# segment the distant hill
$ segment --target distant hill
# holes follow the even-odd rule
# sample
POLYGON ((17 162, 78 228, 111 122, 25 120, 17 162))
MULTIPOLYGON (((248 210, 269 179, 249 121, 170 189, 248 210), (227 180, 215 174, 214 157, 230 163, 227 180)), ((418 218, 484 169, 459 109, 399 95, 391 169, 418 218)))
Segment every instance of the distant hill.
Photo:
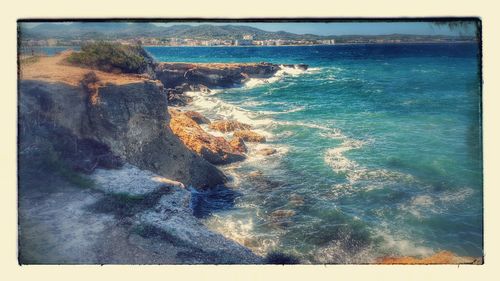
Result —
POLYGON ((78 39, 83 40, 92 39, 96 40, 105 39, 128 39, 140 37, 170 38, 187 39, 241 39, 245 35, 252 35, 255 40, 281 39, 286 40, 312 40, 335 39, 337 43, 348 42, 358 40, 364 40, 389 39, 393 40, 404 39, 402 40, 415 39, 424 40, 427 38, 431 39, 448 38, 458 38, 455 36, 431 35, 406 35, 402 34, 380 35, 353 35, 331 36, 322 36, 310 34, 298 34, 282 31, 274 32, 266 31, 252 27, 240 25, 214 25, 206 24, 197 26, 193 26, 182 24, 166 27, 148 23, 100 22, 75 22, 70 24, 50 23, 46 23, 30 28, 28 28, 21 24, 20 33, 22 39, 78 39))
POLYGON ((278 39, 294 40, 309 39, 326 39, 327 37, 309 34, 301 35, 282 31, 278 32, 271 32, 247 26, 228 25, 218 26, 206 24, 197 26, 183 25, 181 24, 168 27, 159 26, 149 23, 125 23, 117 22, 103 23, 81 22, 68 24, 47 23, 41 24, 32 28, 21 28, 21 37, 28 39, 45 39, 49 38, 62 39, 107 39, 145 37, 161 37, 185 39, 187 38, 200 39, 239 39, 248 34, 253 35, 255 40, 278 39))

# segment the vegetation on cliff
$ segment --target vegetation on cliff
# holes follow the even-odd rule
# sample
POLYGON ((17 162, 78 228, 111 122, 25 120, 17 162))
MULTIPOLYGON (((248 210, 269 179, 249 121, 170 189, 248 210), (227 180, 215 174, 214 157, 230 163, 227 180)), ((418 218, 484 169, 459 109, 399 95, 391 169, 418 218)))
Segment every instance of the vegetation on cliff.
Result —
POLYGON ((146 72, 153 60, 141 46, 134 46, 117 44, 105 42, 88 43, 81 47, 81 52, 74 52, 66 59, 69 63, 82 66, 86 66, 108 72, 123 73, 134 73, 138 74, 146 72))

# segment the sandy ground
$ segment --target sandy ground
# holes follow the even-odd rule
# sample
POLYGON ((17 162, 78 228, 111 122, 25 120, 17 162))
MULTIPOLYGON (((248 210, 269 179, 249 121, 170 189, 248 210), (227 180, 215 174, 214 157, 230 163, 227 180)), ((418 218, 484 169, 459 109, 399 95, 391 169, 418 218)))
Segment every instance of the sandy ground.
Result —
POLYGON ((101 82, 105 84, 108 83, 119 85, 140 82, 148 79, 139 75, 127 74, 117 74, 109 73, 97 70, 91 70, 86 68, 69 65, 64 61, 73 51, 65 51, 56 56, 48 57, 39 57, 39 59, 34 62, 26 63, 20 63, 20 80, 40 80, 48 82, 62 82, 74 86, 78 86, 84 75, 90 71, 94 71, 101 82))

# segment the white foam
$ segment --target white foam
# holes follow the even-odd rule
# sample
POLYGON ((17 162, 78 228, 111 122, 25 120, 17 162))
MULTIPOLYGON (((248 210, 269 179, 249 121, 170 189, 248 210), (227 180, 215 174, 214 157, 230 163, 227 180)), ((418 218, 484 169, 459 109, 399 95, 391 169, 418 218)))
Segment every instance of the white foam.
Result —
POLYGON ((279 239, 270 235, 262 235, 260 236, 254 233, 255 226, 254 225, 253 218, 248 216, 243 217, 238 217, 235 215, 226 216, 214 215, 209 218, 205 222, 209 229, 222 234, 224 236, 252 250, 255 254, 263 256, 273 248, 275 248, 279 240, 279 239))
POLYGON ((345 139, 341 145, 337 147, 328 149, 325 154, 324 160, 334 171, 338 173, 343 172, 347 172, 351 171, 355 169, 359 166, 355 161, 349 159, 342 154, 351 150, 361 148, 365 143, 362 141, 350 139, 345 139))
POLYGON ((399 204, 398 207, 401 211, 409 213, 416 217, 416 218, 421 219, 429 215, 445 212, 447 208, 456 204, 460 203, 464 201, 474 193, 474 190, 470 188, 463 188, 456 191, 447 191, 431 196, 424 194, 420 194, 415 196, 407 202, 399 204))
POLYGON ((319 68, 310 68, 307 70, 301 69, 297 67, 292 67, 288 66, 280 65, 280 69, 270 78, 251 78, 247 80, 244 84, 245 88, 252 88, 267 84, 273 83, 278 81, 282 79, 283 77, 288 76, 297 76, 306 73, 315 73, 319 71, 319 68))
POLYGON ((431 248, 419 245, 418 241, 415 241, 404 238, 402 234, 398 234, 393 232, 386 229, 378 229, 375 233, 383 239, 383 248, 390 252, 394 255, 409 256, 430 256, 436 252, 431 248))
POLYGON ((257 112, 253 112, 236 106, 225 102, 215 97, 198 92, 190 92, 189 96, 193 98, 193 102, 188 106, 191 108, 207 116, 211 116, 216 119, 231 119, 257 127, 267 126, 273 123, 273 120, 268 118, 259 118, 264 114, 257 112))

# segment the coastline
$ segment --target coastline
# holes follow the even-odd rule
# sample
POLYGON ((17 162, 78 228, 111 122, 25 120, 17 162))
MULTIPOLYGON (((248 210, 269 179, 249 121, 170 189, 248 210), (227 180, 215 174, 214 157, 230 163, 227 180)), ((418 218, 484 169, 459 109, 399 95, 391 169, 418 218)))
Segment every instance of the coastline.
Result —
MULTIPOLYGON (((234 64, 237 70, 232 72, 230 64, 195 64, 187 63, 195 66, 194 70, 187 70, 183 68, 184 66, 174 63, 165 63, 163 68, 160 67, 159 71, 166 71, 179 74, 179 76, 184 78, 184 83, 177 84, 170 81, 172 77, 161 79, 157 82, 157 85, 160 81, 168 98, 172 97, 167 107, 172 108, 170 104, 172 100, 180 99, 182 101, 182 97, 189 96, 189 92, 194 90, 199 93, 205 91, 214 91, 202 83, 212 83, 214 88, 222 88, 241 87, 252 78, 257 79, 269 79, 275 76, 279 70, 278 65, 266 64, 256 68, 264 67, 262 72, 256 72, 257 78, 249 75, 241 75, 241 67, 245 67, 250 65, 259 66, 259 64, 234 64), (186 77, 186 73, 195 73, 196 75, 186 77), (217 66, 212 68, 209 66, 217 66), (216 75, 215 79, 213 75, 216 75)), ((404 260, 391 259, 379 262, 383 263, 418 263, 418 260, 404 260)), ((469 263, 462 260, 458 261, 451 259, 444 261, 440 259, 441 263, 469 263)), ((188 108, 189 100, 186 100, 173 108, 188 108)), ((194 160, 200 162, 204 155, 198 155, 202 158, 194 160)), ((115 91, 124 91, 124 88, 119 88, 115 91)), ((134 81, 134 83, 138 82, 143 83, 147 83, 142 81, 134 81)), ((428 259, 423 262, 432 263, 428 259)), ((103 88, 101 93, 107 93, 103 88)), ((170 120, 173 121, 172 116, 169 116, 170 120)), ((73 85, 78 85, 77 80, 73 85)), ((167 228, 170 232, 173 228, 167 228)), ((215 120, 208 120, 211 122, 217 121, 215 120)), ((227 142, 232 141, 227 138, 227 142)), ((167 213, 172 210, 166 210, 167 213)), ((262 262, 260 259, 257 263, 262 262)), ((181 141, 181 137, 177 136, 181 141)), ((188 144, 184 143, 188 148, 188 144)), ((188 241, 193 239, 189 238, 188 241)), ((200 151, 204 151, 202 148, 200 151)))
MULTIPOLYGON (((20 149, 23 153, 20 165, 22 171, 19 196, 22 202, 20 211, 21 243, 20 263, 127 263, 130 252, 138 251, 139 244, 149 244, 167 235, 179 252, 191 251, 188 257, 152 255, 142 252, 133 263, 263 263, 262 257, 257 256, 241 245, 206 228, 193 214, 191 194, 194 190, 208 189, 225 181, 225 176, 214 166, 187 148, 169 130, 163 132, 163 120, 171 120, 167 110, 166 99, 171 88, 164 87, 160 80, 149 80, 144 76, 105 73, 100 71, 67 65, 61 62, 69 53, 63 53, 54 57, 42 57, 37 61, 21 66, 20 79, 20 117, 22 132, 20 136, 20 149), (38 170, 31 169, 31 141, 40 141, 36 136, 38 130, 47 131, 49 138, 45 142, 65 154, 69 153, 59 141, 82 143, 90 151, 80 152, 69 159, 86 171, 83 176, 69 174, 72 178, 59 174, 48 176, 57 179, 56 184, 49 182, 34 182, 30 180, 38 170), (92 238, 73 237, 88 247, 80 250, 87 253, 89 257, 77 257, 66 249, 77 241, 64 239, 63 248, 56 246, 58 242, 52 240, 45 242, 56 247, 47 258, 42 256, 43 250, 36 241, 40 231, 49 231, 55 237, 70 234, 59 230, 67 220, 56 221, 44 230, 39 228, 36 218, 46 220, 46 216, 65 217, 71 214, 78 217, 67 218, 81 222, 86 217, 95 218, 98 222, 88 223, 92 238), (103 243, 107 233, 102 231, 102 224, 116 227, 119 232, 116 243, 127 245, 125 252, 115 252, 105 259, 98 258, 113 250, 103 243), (137 210, 123 216, 120 210, 106 208, 104 218, 99 207, 94 207, 99 201, 110 202, 116 207, 132 200, 140 205, 137 210), (33 208, 36 198, 45 198, 61 208, 55 209, 49 205, 40 205, 42 209, 33 208), (90 71, 97 76, 97 82, 81 83, 90 71), (93 159, 96 150, 108 150, 105 164, 102 157, 93 159), (122 233, 144 228, 148 231, 139 231, 140 238, 122 233), (143 145, 145 141, 154 144, 161 153, 143 151, 152 149, 151 144, 143 145), (147 178, 159 178, 161 184, 156 187, 154 182, 148 183, 147 178), (79 184, 91 188, 80 195, 79 184), (117 184, 122 177, 129 179, 128 185, 117 184), (182 197, 183 206, 174 207, 179 199, 168 199, 182 197), (94 119, 89 125, 81 124, 86 118, 94 119), (106 128, 99 129, 99 122, 106 122, 106 128), (179 163, 179 156, 186 158, 185 164, 179 163), (44 74, 35 71, 43 65, 44 74), (129 104, 124 107, 120 105, 125 99, 129 104), (167 152, 163 147, 175 147, 167 152), (83 200, 83 205, 71 199, 83 200), (59 136, 54 139, 50 136, 55 133, 59 136), (110 121, 113 127, 110 132, 110 121)), ((270 77, 278 70, 277 66, 269 64, 222 64, 202 71, 217 71, 225 85, 238 85, 251 76, 270 77), (236 68, 230 82, 222 74, 232 68, 236 68), (241 75, 241 68, 248 68, 252 75, 241 75)), ((217 79, 208 75, 193 76, 193 86, 198 87, 199 79, 209 77, 208 82, 217 83, 217 79)))

